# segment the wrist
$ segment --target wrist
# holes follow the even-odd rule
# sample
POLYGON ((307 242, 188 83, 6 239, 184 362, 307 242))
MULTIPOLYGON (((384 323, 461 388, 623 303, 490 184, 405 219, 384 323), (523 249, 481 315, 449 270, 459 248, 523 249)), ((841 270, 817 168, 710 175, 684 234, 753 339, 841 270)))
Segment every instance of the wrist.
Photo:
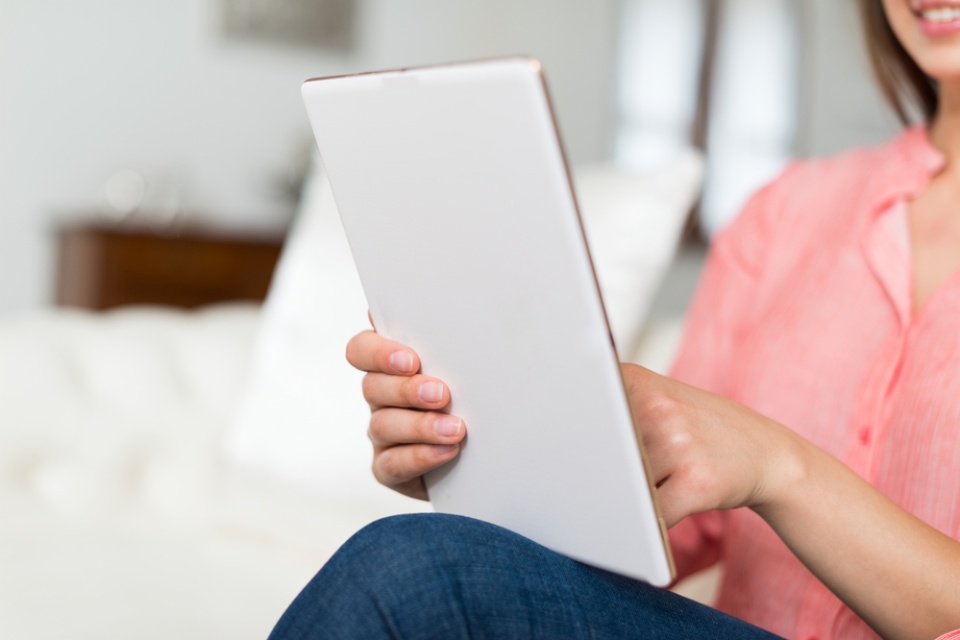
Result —
POLYGON ((785 509, 806 489, 813 474, 817 453, 823 453, 811 443, 786 427, 777 423, 776 428, 777 433, 776 442, 771 454, 766 457, 766 462, 755 501, 748 506, 766 520, 785 509))

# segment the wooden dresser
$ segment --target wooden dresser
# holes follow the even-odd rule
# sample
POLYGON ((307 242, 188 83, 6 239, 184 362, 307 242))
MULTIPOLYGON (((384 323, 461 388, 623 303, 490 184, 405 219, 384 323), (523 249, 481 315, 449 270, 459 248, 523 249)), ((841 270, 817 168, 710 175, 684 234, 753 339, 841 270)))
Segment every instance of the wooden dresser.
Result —
POLYGON ((159 304, 190 308, 217 302, 240 300, 263 301, 282 247, 284 232, 278 231, 258 233, 225 231, 211 228, 184 226, 157 231, 145 225, 112 225, 95 221, 63 224, 57 231, 58 256, 56 304, 100 310, 128 304, 159 304))

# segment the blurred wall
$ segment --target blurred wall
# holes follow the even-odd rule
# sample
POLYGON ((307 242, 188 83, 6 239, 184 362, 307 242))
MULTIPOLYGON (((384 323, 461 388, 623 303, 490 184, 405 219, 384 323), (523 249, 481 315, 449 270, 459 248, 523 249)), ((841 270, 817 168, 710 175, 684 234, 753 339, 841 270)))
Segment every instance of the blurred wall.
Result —
MULTIPOLYGON (((229 42, 220 37, 217 0, 0 0, 0 312, 49 302, 53 289, 53 234, 57 221, 104 208, 103 186, 108 177, 126 167, 150 174, 158 181, 176 185, 182 210, 228 225, 251 227, 284 225, 292 205, 276 195, 275 183, 313 144, 299 98, 299 83, 311 76, 521 53, 536 55, 544 61, 570 160, 580 163, 611 159, 618 125, 616 74, 628 72, 623 63, 640 33, 626 27, 623 0, 358 0, 353 48, 348 52, 229 42)), ((854 0, 789 0, 795 5, 800 56, 794 149, 796 156, 818 155, 886 139, 900 127, 875 90, 864 55, 854 0)), ((664 54, 653 63, 669 77, 682 55, 664 54)))
POLYGON ((751 194, 778 174, 792 158, 828 154, 854 146, 874 144, 892 136, 900 127, 875 87, 866 56, 856 0, 623 0, 619 86, 621 127, 616 146, 616 161, 627 168, 646 168, 663 164, 689 142, 696 125, 696 103, 705 25, 712 14, 716 22, 716 39, 710 70, 706 181, 700 209, 701 230, 711 236, 735 217, 751 194))
POLYGON ((615 126, 613 88, 616 52, 617 0, 358 0, 354 48, 348 53, 226 42, 219 36, 216 0, 0 0, 0 312, 48 303, 53 292, 53 234, 57 221, 102 208, 104 180, 121 169, 132 168, 177 186, 181 208, 227 225, 278 226, 290 216, 290 207, 270 187, 312 141, 299 96, 300 82, 311 76, 520 53, 538 56, 544 63, 571 161, 590 162, 607 158, 615 126))
POLYGON ((855 0, 796 0, 802 25, 800 32, 801 77, 796 142, 796 154, 802 156, 812 156, 832 153, 855 146, 878 143, 888 138, 901 128, 892 110, 887 106, 875 85, 868 61, 855 0))

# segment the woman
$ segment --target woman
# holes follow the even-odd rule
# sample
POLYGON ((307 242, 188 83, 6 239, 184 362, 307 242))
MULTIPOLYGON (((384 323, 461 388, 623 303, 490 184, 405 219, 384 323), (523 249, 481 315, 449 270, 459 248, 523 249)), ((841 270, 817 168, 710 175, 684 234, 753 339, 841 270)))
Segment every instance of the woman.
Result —
MULTIPOLYGON (((873 57, 883 87, 902 117, 910 91, 918 98, 928 126, 912 128, 882 147, 794 165, 756 196, 713 246, 671 380, 631 364, 622 367, 682 576, 722 559, 725 569, 717 612, 657 589, 572 562, 495 526, 450 516, 408 516, 374 523, 349 541, 296 600, 273 632, 275 638, 365 637, 842 638, 960 638, 960 260, 960 0, 865 0, 863 10, 873 57)), ((443 382, 420 375, 417 353, 369 331, 350 341, 347 359, 367 374, 363 392, 370 405, 375 474, 380 482, 407 495, 425 498, 422 474, 454 458, 469 425, 441 413, 452 394, 443 382)))

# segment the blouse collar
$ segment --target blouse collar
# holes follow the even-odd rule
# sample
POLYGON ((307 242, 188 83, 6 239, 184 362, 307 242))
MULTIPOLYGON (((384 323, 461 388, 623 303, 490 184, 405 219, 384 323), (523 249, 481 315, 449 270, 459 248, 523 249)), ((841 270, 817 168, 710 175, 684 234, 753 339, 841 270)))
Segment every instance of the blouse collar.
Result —
POLYGON ((902 330, 906 330, 912 322, 912 268, 904 203, 924 190, 934 175, 944 167, 947 158, 930 142, 926 126, 913 126, 903 132, 881 151, 887 156, 882 158, 868 193, 876 194, 871 200, 862 237, 862 248, 873 272, 884 288, 898 318, 902 330))
POLYGON ((874 203, 874 211, 886 209, 896 200, 910 199, 923 191, 933 176, 945 166, 946 158, 930 141, 927 127, 923 125, 915 125, 906 129, 885 148, 886 156, 876 175, 875 180, 877 199, 874 203))

